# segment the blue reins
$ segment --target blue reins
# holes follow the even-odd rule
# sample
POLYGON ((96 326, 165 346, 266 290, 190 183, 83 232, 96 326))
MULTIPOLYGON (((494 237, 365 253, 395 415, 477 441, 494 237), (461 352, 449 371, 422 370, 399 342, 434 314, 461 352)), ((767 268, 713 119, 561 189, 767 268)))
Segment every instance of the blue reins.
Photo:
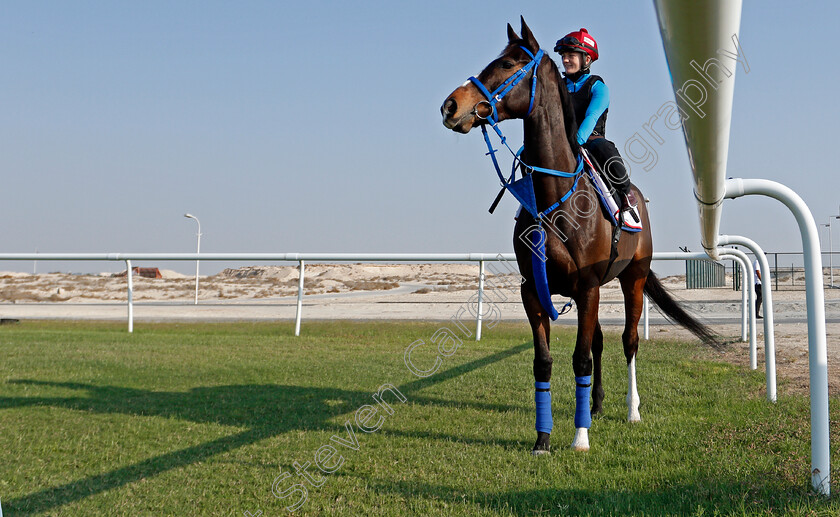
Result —
POLYGON ((498 114, 496 106, 515 86, 532 73, 528 114, 533 110, 537 83, 537 70, 544 53, 541 49, 535 55, 524 47, 520 47, 532 60, 508 78, 491 93, 475 76, 469 77, 469 81, 476 86, 485 97, 492 113, 487 117, 482 117, 476 113, 477 117, 486 119, 488 123, 481 126, 488 152, 501 183, 502 189, 490 209, 491 214, 506 190, 510 191, 530 214, 539 221, 566 201, 576 190, 584 165, 580 155, 578 155, 575 172, 568 172, 528 165, 519 158, 525 147, 520 148, 518 152, 514 152, 507 143, 506 139, 498 125, 498 114), (560 200, 542 212, 537 210, 531 174, 537 172, 554 176, 575 179, 571 189, 562 196, 560 200), (489 123, 499 137, 501 142, 513 155, 512 173, 508 178, 504 177, 495 154, 498 149, 493 149, 486 127, 489 123), (516 170, 520 164, 523 168, 523 179, 514 181, 516 170))

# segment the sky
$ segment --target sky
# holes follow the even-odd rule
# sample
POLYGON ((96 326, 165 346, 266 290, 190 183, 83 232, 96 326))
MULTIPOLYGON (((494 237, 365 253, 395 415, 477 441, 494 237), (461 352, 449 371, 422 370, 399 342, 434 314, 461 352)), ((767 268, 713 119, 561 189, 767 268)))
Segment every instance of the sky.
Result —
MULTIPOLYGON (((663 104, 674 99, 652 2, 463 1, 385 2, 214 2, 6 1, 0 3, 0 251, 5 252, 195 252, 196 224, 182 215, 187 211, 201 219, 201 252, 394 252, 511 252, 515 200, 508 195, 493 216, 486 211, 499 189, 479 131, 460 136, 442 127, 439 107, 451 91, 494 59, 506 44, 506 23, 518 30, 521 14, 547 52, 563 34, 584 27, 597 39, 602 57, 591 69, 604 78, 612 94, 606 135, 621 148, 663 104)), ((821 225, 840 212, 840 182, 832 157, 840 119, 837 97, 840 12, 833 1, 797 3, 745 1, 739 39, 750 69, 737 71, 727 176, 771 179, 788 185, 804 199, 821 225)), ((682 132, 664 130, 655 168, 634 167, 630 177, 649 199, 655 250, 702 249, 691 175, 682 132)), ((749 236, 767 251, 801 251, 801 243, 794 217, 777 201, 753 196, 724 202, 721 233, 749 236)), ((121 271, 122 263, 38 263, 37 271, 121 271)), ((0 262, 0 270, 33 271, 33 263, 0 262)), ((522 137, 520 120, 501 124, 512 140, 522 137)), ((190 273, 193 263, 144 264, 190 273)), ((236 264, 208 263, 202 263, 203 274, 236 264)), ((840 251, 840 222, 834 225, 834 248, 840 251)), ((826 251, 829 231, 819 228, 826 251)))

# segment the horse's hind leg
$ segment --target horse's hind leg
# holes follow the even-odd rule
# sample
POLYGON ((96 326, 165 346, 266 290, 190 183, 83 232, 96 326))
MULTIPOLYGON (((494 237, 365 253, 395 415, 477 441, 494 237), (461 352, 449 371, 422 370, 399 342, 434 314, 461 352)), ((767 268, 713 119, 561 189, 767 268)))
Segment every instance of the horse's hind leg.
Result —
POLYGON ((592 340, 593 373, 592 400, 592 404, 591 415, 594 416, 602 412, 602 407, 605 394, 602 383, 602 368, 601 363, 603 348, 603 334, 600 324, 597 320, 592 340))
POLYGON ((621 285, 625 300, 625 327, 622 338, 628 371, 628 391, 626 400, 628 408, 628 422, 637 422, 641 420, 639 412, 639 396, 636 384, 636 357, 639 342, 638 325, 642 310, 643 302, 643 292, 646 276, 631 275, 632 271, 626 271, 620 278, 621 285))
POLYGON ((550 336, 550 319, 540 303, 537 294, 525 284, 522 288, 521 296, 532 330, 534 342, 534 354, 533 370, 535 385, 535 395, 536 417, 535 427, 537 432, 537 438, 531 453, 535 455, 550 453, 550 435, 553 425, 551 410, 550 381, 551 377, 553 360, 550 354, 549 340, 550 336))

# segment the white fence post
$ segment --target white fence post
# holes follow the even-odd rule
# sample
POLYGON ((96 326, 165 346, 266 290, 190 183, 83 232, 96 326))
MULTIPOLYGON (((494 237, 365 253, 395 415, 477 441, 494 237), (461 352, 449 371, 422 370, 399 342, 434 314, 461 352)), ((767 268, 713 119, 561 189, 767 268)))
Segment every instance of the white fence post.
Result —
POLYGON ((647 295, 643 295, 643 311, 644 321, 643 334, 644 340, 649 340, 649 300, 647 295))
POLYGON ((743 251, 733 248, 725 248, 721 247, 717 249, 719 256, 734 257, 740 262, 743 273, 742 292, 742 304, 745 300, 747 309, 742 311, 742 340, 746 341, 745 337, 746 333, 744 329, 746 325, 747 317, 749 320, 749 351, 750 369, 754 370, 757 369, 757 346, 756 331, 755 296, 753 287, 754 277, 754 273, 752 269, 750 260, 743 251))
POLYGON ((297 306, 295 322, 295 336, 300 336, 300 331, 302 312, 302 301, 304 286, 304 268, 305 270, 304 260, 299 260, 299 285, 297 301, 297 306))
POLYGON ((737 259, 734 261, 738 263, 741 270, 741 289, 742 293, 741 314, 741 342, 748 342, 748 315, 747 317, 748 305, 747 280, 747 272, 748 268, 741 260, 737 259))
POLYGON ((767 390, 767 399, 775 403, 777 399, 776 380, 775 346, 774 331, 774 320, 772 296, 772 291, 770 281, 771 277, 769 265, 765 254, 759 245, 750 239, 740 236, 720 235, 720 244, 736 244, 743 245, 752 251, 758 261, 762 278, 761 288, 763 295, 765 359, 765 363, 767 390))
POLYGON ((127 307, 128 329, 129 334, 133 332, 133 273, 130 259, 125 261, 126 266, 127 282, 127 307))
POLYGON ((479 271, 478 294, 476 325, 476 341, 480 341, 481 336, 482 324, 483 298, 483 294, 485 274, 485 264, 484 260, 479 260, 479 271))

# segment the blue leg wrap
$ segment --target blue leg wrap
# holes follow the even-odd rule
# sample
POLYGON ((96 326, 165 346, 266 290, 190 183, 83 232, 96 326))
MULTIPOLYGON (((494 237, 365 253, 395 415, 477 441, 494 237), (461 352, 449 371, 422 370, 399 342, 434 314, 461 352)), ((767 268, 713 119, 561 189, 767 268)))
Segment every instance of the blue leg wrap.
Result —
POLYGON ((550 382, 535 382, 536 423, 535 427, 538 432, 552 433, 553 423, 551 412, 550 382))
POLYGON ((574 422, 576 428, 590 428, 591 424, 590 402, 591 382, 591 376, 574 377, 577 385, 575 394, 576 398, 576 406, 574 422))

